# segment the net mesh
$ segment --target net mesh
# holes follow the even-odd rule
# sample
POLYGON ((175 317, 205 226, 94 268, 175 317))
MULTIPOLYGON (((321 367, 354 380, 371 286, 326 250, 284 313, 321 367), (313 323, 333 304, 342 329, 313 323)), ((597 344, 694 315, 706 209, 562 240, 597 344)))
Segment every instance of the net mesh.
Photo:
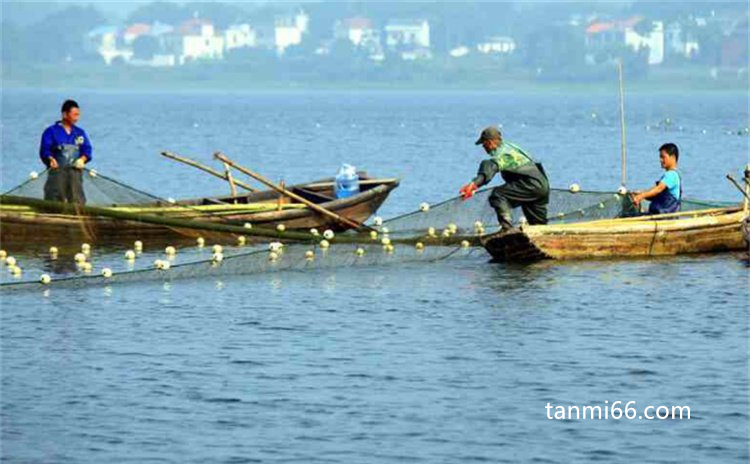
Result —
MULTIPOLYGON (((85 169, 82 176, 82 186, 86 199, 86 204, 92 206, 137 205, 153 204, 165 201, 160 198, 142 191, 100 174, 93 170, 85 169)), ((5 195, 9 195, 44 200, 45 196, 45 187, 49 178, 49 169, 40 174, 31 176, 28 180, 4 193, 5 195)))
MULTIPOLYGON (((398 246, 389 252, 379 245, 338 244, 327 249, 313 246, 289 245, 280 252, 273 254, 265 247, 261 247, 227 250, 226 255, 219 264, 210 259, 210 252, 201 254, 193 250, 185 250, 185 254, 176 258, 165 259, 164 254, 146 253, 139 256, 135 263, 129 264, 122 260, 108 263, 113 275, 105 278, 101 273, 103 268, 102 262, 112 261, 112 256, 91 257, 94 269, 88 273, 81 270, 52 272, 55 268, 48 263, 31 272, 36 276, 45 271, 51 278, 50 286, 56 288, 75 288, 113 284, 198 278, 202 279, 287 271, 312 272, 325 269, 352 268, 367 266, 387 266, 401 263, 432 262, 451 258, 466 257, 483 251, 474 248, 437 246, 418 249, 412 246, 398 246), (153 261, 157 259, 163 259, 171 262, 168 270, 156 269, 153 261)), ((27 290, 46 286, 38 280, 9 280, 5 277, 0 284, 1 291, 27 290)))
MULTIPOLYGON (((400 236, 418 235, 431 228, 439 231, 453 224, 460 235, 475 235, 478 229, 490 232, 498 228, 496 213, 489 203, 489 197, 493 188, 487 188, 478 192, 470 199, 465 201, 457 197, 420 210, 396 217, 383 222, 383 226, 391 233, 400 236)), ((627 197, 613 192, 584 192, 572 193, 566 190, 552 189, 550 193, 549 214, 549 222, 573 222, 617 217, 632 209, 627 197)), ((522 222, 522 212, 517 208, 513 210, 514 223, 522 222)))
MULTIPOLYGON (((453 227, 456 235, 469 236, 493 232, 499 228, 496 213, 489 203, 492 187, 477 192, 471 199, 465 201, 458 197, 406 214, 384 221, 381 226, 376 218, 371 224, 372 228, 387 230, 391 235, 405 238, 422 236, 432 227, 438 234, 446 228, 453 227)), ((615 192, 591 191, 579 191, 574 193, 565 189, 551 189, 548 210, 548 220, 550 224, 579 222, 630 216, 638 214, 629 197, 615 192)), ((682 210, 687 211, 707 208, 731 206, 735 203, 682 199, 682 210)), ((513 219, 516 224, 524 221, 521 208, 514 208, 513 219)))
MULTIPOLYGON (((209 276, 235 275, 282 271, 305 271, 334 267, 376 266, 410 262, 426 262, 485 252, 466 245, 476 245, 478 236, 495 231, 498 227, 496 215, 488 200, 492 188, 480 190, 470 201, 454 198, 384 221, 374 219, 368 227, 377 231, 377 239, 373 241, 372 230, 352 231, 338 235, 330 249, 308 244, 290 245, 273 260, 265 245, 232 247, 220 264, 212 263, 209 248, 187 247, 180 251, 179 257, 167 271, 154 269, 153 260, 165 258, 163 253, 146 252, 133 265, 104 249, 102 255, 93 257, 94 269, 88 274, 73 264, 72 255, 53 260, 37 256, 31 267, 25 267, 22 278, 8 274, 0 276, 0 288, 8 290, 38 287, 41 273, 49 273, 53 278, 54 286, 75 286, 95 283, 134 282, 161 279, 165 280, 209 276), (383 246, 381 240, 386 237, 393 238, 394 250, 383 246), (115 274, 109 279, 99 275, 105 265, 115 274), (315 253, 311 260, 306 257, 309 252, 315 253), (434 235, 427 237, 431 228, 434 235)), ((628 196, 612 192, 580 191, 575 193, 565 189, 551 189, 548 215, 550 224, 577 222, 613 218, 637 214, 628 196)), ((88 170, 83 175, 87 204, 97 206, 163 204, 164 200, 88 170)), ((10 190, 5 194, 44 199, 46 172, 10 190)), ((683 199, 682 210, 732 206, 732 203, 683 199)), ((514 222, 522 222, 522 210, 514 209, 514 222)), ((317 243, 320 237, 311 238, 311 243, 317 243)))

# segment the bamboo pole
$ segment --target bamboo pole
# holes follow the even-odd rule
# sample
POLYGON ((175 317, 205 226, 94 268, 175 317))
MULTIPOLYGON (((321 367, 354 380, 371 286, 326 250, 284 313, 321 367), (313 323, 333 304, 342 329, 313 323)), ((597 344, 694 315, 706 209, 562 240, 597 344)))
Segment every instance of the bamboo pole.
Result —
POLYGON ((734 177, 727 173, 726 177, 740 192, 743 196, 743 210, 747 211, 748 207, 748 202, 750 199, 750 195, 748 192, 748 178, 745 179, 745 187, 742 187, 734 178, 734 177))
MULTIPOLYGON (((280 194, 277 200, 277 211, 281 211, 282 209, 282 203, 285 196, 280 194)), ((284 189, 285 189, 285 182, 282 180, 280 183, 281 188, 284 189)))
MULTIPOLYGON (((394 183, 400 180, 397 178, 377 178, 375 179, 360 179, 359 184, 361 186, 386 184, 387 183, 394 183)), ((331 187, 335 185, 334 181, 329 182, 320 182, 305 184, 306 189, 320 188, 331 187)))
POLYGON ((259 174, 239 165, 228 158, 222 152, 216 152, 214 155, 215 158, 223 162, 274 190, 288 197, 304 204, 314 211, 331 218, 350 227, 357 229, 363 226, 363 224, 358 223, 333 212, 320 206, 284 188, 277 185, 268 179, 259 174))
POLYGON ((627 179, 626 162, 626 133, 625 129, 624 96, 623 71, 623 62, 621 57, 618 63, 620 109, 621 142, 621 186, 626 186, 627 179))
MULTIPOLYGON (((231 195, 234 200, 237 196, 237 190, 233 176, 232 176, 230 167, 225 163, 224 164, 224 173, 228 182, 229 182, 230 186, 231 195)), ((236 199, 235 202, 236 204, 236 199)))
MULTIPOLYGON (((176 161, 183 163, 201 170, 229 182, 228 175, 215 170, 212 168, 201 164, 188 158, 180 156, 170 152, 162 151, 161 155, 176 161)), ((234 183, 239 186, 251 192, 257 192, 258 190, 240 181, 235 180, 234 183)))
MULTIPOLYGON (((260 227, 254 227, 250 229, 241 226, 219 223, 153 215, 127 212, 113 208, 99 207, 82 205, 7 195, 1 195, 0 200, 0 205, 10 204, 28 206, 40 211, 79 216, 93 216, 158 225, 170 228, 199 230, 265 237, 277 239, 281 237, 277 230, 260 227)), ((306 241, 317 241, 318 239, 305 232, 286 231, 283 235, 283 239, 306 241)), ((346 238, 341 238, 340 242, 345 242, 346 238)))
POLYGON ((750 209, 750 165, 746 165, 744 172, 744 181, 745 183, 743 191, 745 197, 743 203, 743 211, 747 214, 750 209))
MULTIPOLYGON (((161 226, 174 229, 198 230, 269 238, 312 243, 317 243, 323 238, 306 232, 294 231, 287 231, 280 233, 274 229, 259 227, 248 228, 228 224, 160 216, 155 215, 126 212, 113 208, 89 206, 8 195, 0 195, 0 207, 8 205, 17 205, 30 207, 38 211, 58 214, 108 218, 116 220, 130 221, 161 226)), ((425 246, 445 246, 454 245, 465 239, 475 246, 478 242, 478 236, 461 236, 457 235, 449 238, 434 238, 421 237, 401 238, 393 237, 392 244, 414 244, 418 242, 424 242, 425 246)), ((338 234, 335 239, 335 243, 371 245, 375 242, 367 235, 338 234)))

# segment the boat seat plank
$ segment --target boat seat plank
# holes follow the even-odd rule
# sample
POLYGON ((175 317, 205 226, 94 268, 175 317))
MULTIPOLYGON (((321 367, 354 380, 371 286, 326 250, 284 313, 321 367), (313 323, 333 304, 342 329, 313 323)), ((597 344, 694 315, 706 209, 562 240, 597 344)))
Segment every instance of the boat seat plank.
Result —
POLYGON ((335 198, 317 192, 313 192, 309 190, 299 187, 295 187, 289 190, 307 200, 317 204, 324 203, 335 200, 335 198))

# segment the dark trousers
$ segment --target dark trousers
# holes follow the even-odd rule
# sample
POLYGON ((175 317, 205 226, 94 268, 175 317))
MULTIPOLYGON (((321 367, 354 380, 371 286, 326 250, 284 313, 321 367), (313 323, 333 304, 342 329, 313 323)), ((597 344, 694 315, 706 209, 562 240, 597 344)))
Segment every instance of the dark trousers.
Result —
POLYGON ((510 227, 511 213, 513 208, 520 206, 529 224, 547 224, 547 206, 549 202, 549 186, 545 180, 519 176, 519 178, 510 181, 494 189, 489 198, 489 203, 496 210, 501 227, 510 227))
POLYGON ((56 169, 49 169, 47 172, 47 179, 44 188, 44 199, 51 201, 85 204, 86 200, 83 187, 83 170, 76 169, 72 167, 60 167, 56 169))

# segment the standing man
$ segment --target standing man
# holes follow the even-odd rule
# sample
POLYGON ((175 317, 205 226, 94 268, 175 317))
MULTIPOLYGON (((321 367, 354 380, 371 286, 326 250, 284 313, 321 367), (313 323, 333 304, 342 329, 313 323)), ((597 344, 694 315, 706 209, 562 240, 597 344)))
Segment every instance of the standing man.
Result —
POLYGON ((547 206, 549 202, 549 181, 541 164, 536 162, 518 146, 503 140, 500 131, 494 127, 486 127, 475 144, 482 146, 491 159, 481 162, 477 175, 472 182, 460 189, 460 193, 464 200, 470 198, 480 187, 489 183, 498 171, 506 183, 493 190, 489 198, 490 205, 495 209, 502 232, 509 232, 513 230, 511 215, 512 208, 521 207, 529 224, 547 224, 547 206))
POLYGON ((92 160, 92 147, 89 139, 84 130, 76 125, 80 117, 79 105, 73 100, 66 100, 63 104, 61 110, 62 115, 61 120, 50 126, 43 132, 40 145, 39 154, 42 161, 48 168, 48 176, 44 188, 44 194, 45 200, 84 204, 86 199, 83 188, 83 170, 87 162, 92 160))

